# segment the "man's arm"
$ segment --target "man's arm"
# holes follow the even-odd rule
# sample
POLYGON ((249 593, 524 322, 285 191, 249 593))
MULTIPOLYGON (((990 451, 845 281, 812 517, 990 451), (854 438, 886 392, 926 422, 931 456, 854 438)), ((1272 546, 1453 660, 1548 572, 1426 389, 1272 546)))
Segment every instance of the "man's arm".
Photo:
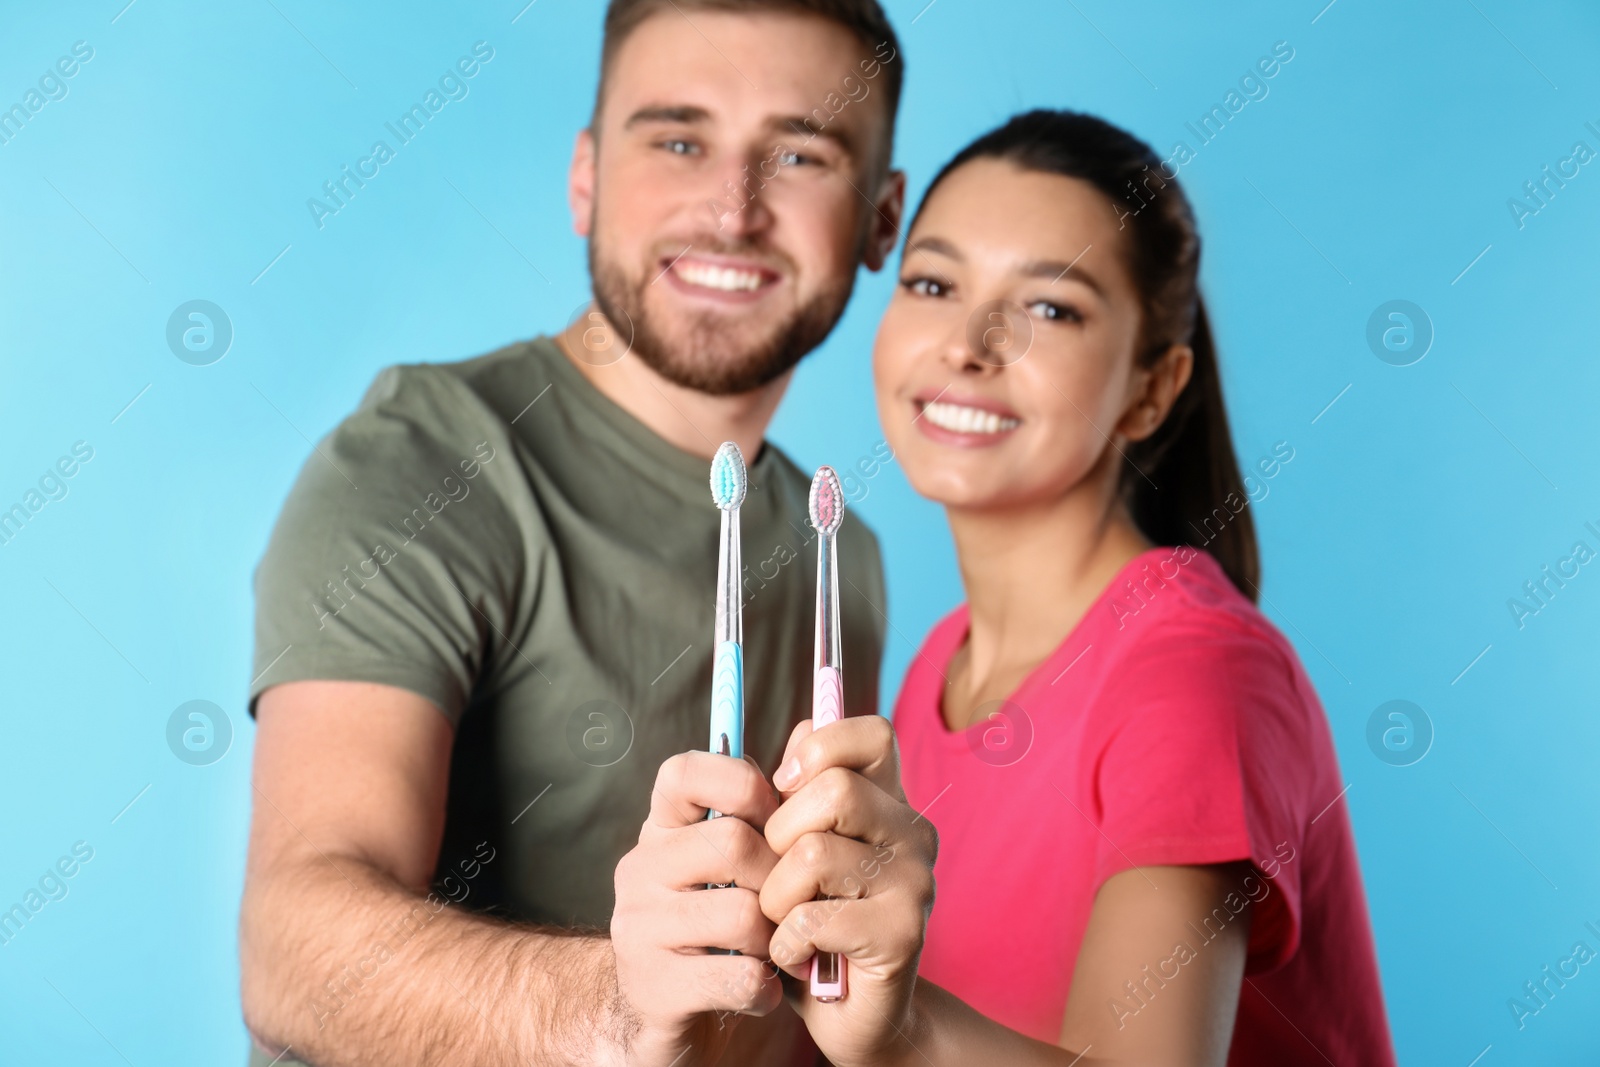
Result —
POLYGON ((620 1063, 628 1013, 618 999, 613 945, 605 936, 506 923, 446 906, 428 894, 444 823, 453 730, 434 704, 404 689, 368 683, 305 681, 274 686, 259 698, 249 857, 240 924, 241 989, 246 1024, 261 1045, 313 1064, 382 1065, 469 1063, 481 1066, 620 1063))

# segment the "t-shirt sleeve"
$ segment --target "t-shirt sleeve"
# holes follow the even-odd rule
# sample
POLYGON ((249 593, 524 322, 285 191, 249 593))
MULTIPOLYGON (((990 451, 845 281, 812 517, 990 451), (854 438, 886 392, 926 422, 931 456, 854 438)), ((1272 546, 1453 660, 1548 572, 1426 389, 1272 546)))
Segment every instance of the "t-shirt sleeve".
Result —
POLYGON ((1096 776, 1101 831, 1096 862, 1096 886, 1118 872, 1137 866, 1217 864, 1248 859, 1257 872, 1243 881, 1231 903, 1241 911, 1244 899, 1254 902, 1246 970, 1255 974, 1284 964, 1298 947, 1301 909, 1300 867, 1294 860, 1304 849, 1295 776, 1309 773, 1304 727, 1307 713, 1282 653, 1265 637, 1229 625, 1174 625, 1146 639, 1115 672, 1103 706, 1118 709, 1098 757, 1096 776))
POLYGON ((388 367, 377 376, 358 409, 315 446, 288 495, 254 576, 255 638, 249 710, 270 686, 301 679, 378 682, 414 691, 434 703, 455 725, 499 634, 509 632, 508 576, 519 557, 519 533, 495 485, 513 464, 506 442, 492 427, 464 428, 462 386, 425 365, 388 367))

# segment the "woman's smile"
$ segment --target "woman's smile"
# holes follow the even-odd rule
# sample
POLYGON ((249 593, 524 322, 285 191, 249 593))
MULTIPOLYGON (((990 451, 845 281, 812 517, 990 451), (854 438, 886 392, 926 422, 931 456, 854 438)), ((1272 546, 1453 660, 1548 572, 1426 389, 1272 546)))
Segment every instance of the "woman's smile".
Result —
POLYGON ((986 447, 997 444, 1011 436, 1022 424, 1022 418, 1009 406, 997 400, 970 395, 956 394, 947 388, 940 390, 924 390, 911 400, 914 413, 912 421, 924 435, 937 443, 965 448, 986 447))

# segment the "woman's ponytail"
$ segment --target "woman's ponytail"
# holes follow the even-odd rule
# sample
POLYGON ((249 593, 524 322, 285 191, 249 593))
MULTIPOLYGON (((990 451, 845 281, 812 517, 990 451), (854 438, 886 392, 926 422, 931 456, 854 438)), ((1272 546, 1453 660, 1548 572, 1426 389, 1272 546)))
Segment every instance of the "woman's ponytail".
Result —
POLYGON ((1254 602, 1258 595, 1260 564, 1249 498, 1235 458, 1223 396, 1215 346, 1203 301, 1197 298, 1194 326, 1188 343, 1194 353, 1191 378, 1163 424, 1152 436, 1127 448, 1128 459, 1136 469, 1123 476, 1124 493, 1132 516, 1146 536, 1158 544, 1187 544, 1207 550, 1218 562, 1235 586, 1254 602))

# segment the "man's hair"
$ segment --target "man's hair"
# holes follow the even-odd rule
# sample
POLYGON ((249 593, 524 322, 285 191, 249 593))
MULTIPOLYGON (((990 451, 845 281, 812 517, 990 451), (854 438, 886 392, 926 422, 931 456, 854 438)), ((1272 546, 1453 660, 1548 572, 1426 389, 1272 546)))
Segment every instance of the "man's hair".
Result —
POLYGON ((640 24, 659 12, 711 11, 744 14, 775 12, 813 15, 845 27, 854 33, 869 54, 881 61, 888 127, 885 144, 892 144, 896 117, 904 76, 904 62, 896 34, 877 0, 609 0, 604 25, 599 86, 597 90, 594 113, 597 117, 603 101, 611 63, 624 41, 640 24), (887 59, 879 50, 885 43, 889 49, 887 59))

